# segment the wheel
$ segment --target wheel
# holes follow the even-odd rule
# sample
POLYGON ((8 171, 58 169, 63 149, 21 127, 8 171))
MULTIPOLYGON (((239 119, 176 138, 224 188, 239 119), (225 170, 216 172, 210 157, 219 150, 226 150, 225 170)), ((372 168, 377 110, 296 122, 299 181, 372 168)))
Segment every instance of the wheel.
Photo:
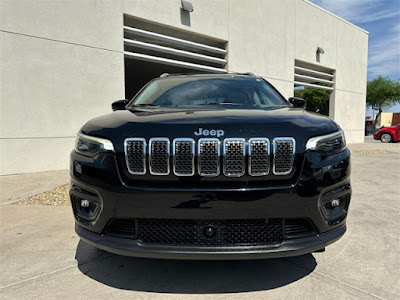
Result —
POLYGON ((380 138, 381 142, 386 143, 387 143, 391 142, 392 138, 390 134, 386 133, 382 134, 380 138))

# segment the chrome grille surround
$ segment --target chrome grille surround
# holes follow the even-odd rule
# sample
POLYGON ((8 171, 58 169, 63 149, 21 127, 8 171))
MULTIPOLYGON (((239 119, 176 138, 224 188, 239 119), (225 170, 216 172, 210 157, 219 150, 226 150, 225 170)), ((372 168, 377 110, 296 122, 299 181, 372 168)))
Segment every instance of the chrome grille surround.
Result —
POLYGON ((169 175, 170 171, 170 142, 168 138, 151 138, 149 141, 149 169, 151 175, 169 175))
POLYGON ((249 175, 254 176, 265 176, 269 174, 270 166, 270 142, 268 138, 250 138, 248 142, 248 156, 249 154, 248 171, 249 175))
POLYGON ((146 140, 143 138, 126 138, 124 141, 124 145, 125 159, 128 170, 129 173, 133 175, 142 175, 146 174, 146 140))
POLYGON ((272 161, 272 171, 274 175, 286 175, 292 173, 295 153, 295 139, 290 137, 278 137, 272 140, 272 147, 268 138, 249 138, 247 145, 245 139, 241 138, 228 138, 223 140, 223 156, 221 159, 221 141, 217 138, 202 138, 197 141, 197 152, 196 154, 196 141, 191 138, 175 138, 172 143, 172 159, 170 159, 170 139, 161 137, 150 139, 147 146, 145 138, 134 137, 136 138, 125 138, 124 143, 125 161, 127 166, 128 172, 133 175, 145 175, 147 171, 146 167, 149 166, 150 175, 169 175, 171 162, 172 162, 173 172, 176 176, 194 176, 196 173, 195 161, 197 153, 197 172, 200 176, 216 176, 220 175, 221 163, 223 163, 223 174, 228 177, 239 177, 245 175, 246 163, 246 149, 248 156, 248 162, 247 171, 250 176, 265 176, 269 174, 271 167, 271 155, 273 156, 272 161), (149 162, 147 166, 146 155, 148 151, 149 162))
POLYGON ((245 139, 239 138, 228 138, 224 139, 223 146, 223 172, 225 176, 230 177, 239 177, 244 175, 245 171, 245 139))
POLYGON ((198 140, 198 171, 200 176, 218 176, 220 173, 220 147, 221 141, 217 138, 202 138, 198 140))
POLYGON ((288 137, 277 137, 279 138, 274 138, 273 143, 273 174, 278 175, 286 175, 291 173, 293 166, 295 150, 295 139, 288 137))
POLYGON ((173 140, 173 171, 176 176, 193 176, 195 173, 195 166, 194 162, 195 154, 195 143, 194 139, 190 138, 177 138, 173 140))

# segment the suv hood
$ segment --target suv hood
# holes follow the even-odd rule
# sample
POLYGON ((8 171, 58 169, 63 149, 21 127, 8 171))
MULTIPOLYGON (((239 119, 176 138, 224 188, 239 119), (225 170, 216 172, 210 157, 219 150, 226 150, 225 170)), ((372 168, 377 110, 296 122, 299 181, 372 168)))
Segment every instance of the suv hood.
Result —
POLYGON ((224 130, 224 135, 219 139, 235 137, 239 138, 266 137, 271 140, 276 137, 295 137, 298 147, 304 146, 309 137, 333 132, 339 129, 338 125, 329 118, 315 113, 311 113, 301 109, 285 107, 277 108, 249 109, 183 109, 161 108, 143 108, 132 110, 117 111, 91 120, 82 128, 82 133, 110 139, 117 151, 122 151, 124 139, 130 137, 142 137, 146 138, 157 137, 167 137, 171 139, 178 137, 190 137, 195 139, 205 137, 215 137, 215 136, 194 135, 195 132, 199 132, 199 128, 210 130, 224 130))

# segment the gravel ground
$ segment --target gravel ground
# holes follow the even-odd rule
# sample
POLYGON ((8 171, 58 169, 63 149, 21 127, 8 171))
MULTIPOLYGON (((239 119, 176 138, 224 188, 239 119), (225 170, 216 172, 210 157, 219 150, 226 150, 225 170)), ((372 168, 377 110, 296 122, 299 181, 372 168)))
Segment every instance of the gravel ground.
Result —
POLYGON ((354 154, 368 155, 369 154, 382 155, 395 154, 397 153, 383 150, 351 150, 351 153, 354 154))
POLYGON ((62 206, 66 206, 70 205, 70 201, 68 195, 68 188, 69 184, 65 184, 46 191, 25 199, 14 204, 23 205, 41 205, 62 206))

